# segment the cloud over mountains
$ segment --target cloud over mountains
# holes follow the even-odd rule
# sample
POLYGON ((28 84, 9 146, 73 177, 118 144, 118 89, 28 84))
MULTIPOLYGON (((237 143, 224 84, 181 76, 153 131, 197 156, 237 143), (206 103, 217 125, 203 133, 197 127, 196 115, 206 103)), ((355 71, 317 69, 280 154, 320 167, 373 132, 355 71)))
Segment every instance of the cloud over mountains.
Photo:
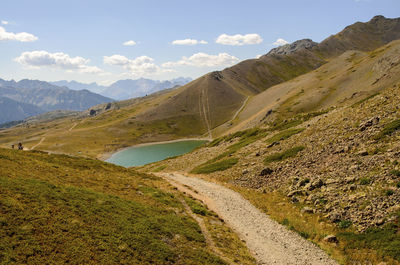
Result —
POLYGON ((217 38, 216 43, 226 45, 238 46, 247 45, 251 45, 258 44, 262 43, 263 40, 259 34, 247 34, 243 35, 239 34, 233 35, 222 34, 217 38))
POLYGON ((23 65, 28 66, 35 68, 47 67, 52 68, 56 68, 70 71, 74 71, 82 73, 88 73, 95 74, 104 73, 101 69, 96 66, 91 66, 87 65, 91 60, 78 56, 74 57, 70 57, 69 55, 62 52, 51 53, 41 50, 43 51, 36 51, 24 52, 18 57, 13 60, 23 65))
POLYGON ((216 55, 212 55, 200 52, 200 53, 193 54, 192 56, 188 57, 183 56, 181 60, 173 62, 167 62, 161 65, 164 67, 187 66, 204 67, 227 66, 237 63, 239 60, 237 57, 230 55, 227 53, 220 53, 216 55))

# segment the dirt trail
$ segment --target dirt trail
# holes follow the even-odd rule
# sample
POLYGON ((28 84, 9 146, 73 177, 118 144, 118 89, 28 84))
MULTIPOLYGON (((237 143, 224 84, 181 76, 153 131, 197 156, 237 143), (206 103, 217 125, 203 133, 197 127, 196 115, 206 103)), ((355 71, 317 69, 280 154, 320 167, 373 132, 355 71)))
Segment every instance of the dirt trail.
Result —
POLYGON ((227 122, 228 123, 229 123, 235 120, 241 111, 243 110, 247 103, 250 97, 248 95, 247 98, 246 98, 241 106, 236 112, 233 116, 232 119, 227 122))
POLYGON ((209 116, 210 112, 209 109, 208 92, 206 88, 202 88, 200 93, 199 100, 199 105, 200 115, 202 115, 207 128, 208 136, 209 139, 212 139, 211 124, 209 116))
POLYGON ((265 214, 260 211, 238 193, 231 190, 218 184, 209 182, 198 178, 190 177, 177 173, 158 173, 173 184, 178 183, 177 188, 183 185, 193 189, 209 208, 214 211, 230 225, 246 243, 248 247, 260 264, 278 264, 282 265, 287 264, 333 264, 339 264, 328 257, 327 254, 310 242, 302 238, 297 234, 288 230, 283 226, 272 220, 265 214))
POLYGON ((40 141, 35 145, 30 148, 30 150, 33 150, 43 142, 46 138, 47 137, 42 137, 40 141))
POLYGON ((68 131, 72 131, 77 125, 79 123, 75 122, 69 129, 68 131))

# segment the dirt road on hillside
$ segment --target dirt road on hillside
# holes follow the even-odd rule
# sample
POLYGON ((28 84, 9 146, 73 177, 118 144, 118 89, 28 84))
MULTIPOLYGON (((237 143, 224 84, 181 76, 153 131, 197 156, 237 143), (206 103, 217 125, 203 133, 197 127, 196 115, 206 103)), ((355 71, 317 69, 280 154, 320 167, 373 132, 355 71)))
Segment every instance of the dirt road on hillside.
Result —
POLYGON ((327 254, 310 242, 302 238, 297 234, 288 230, 283 226, 272 220, 265 214, 253 206, 250 202, 243 198, 240 194, 218 184, 209 182, 198 178, 188 177, 178 173, 159 173, 158 175, 164 177, 179 188, 186 186, 194 190, 209 208, 217 213, 228 224, 238 233, 241 239, 245 240, 248 247, 260 264, 277 264, 282 265, 286 264, 290 265, 299 264, 339 264, 328 257, 327 254))

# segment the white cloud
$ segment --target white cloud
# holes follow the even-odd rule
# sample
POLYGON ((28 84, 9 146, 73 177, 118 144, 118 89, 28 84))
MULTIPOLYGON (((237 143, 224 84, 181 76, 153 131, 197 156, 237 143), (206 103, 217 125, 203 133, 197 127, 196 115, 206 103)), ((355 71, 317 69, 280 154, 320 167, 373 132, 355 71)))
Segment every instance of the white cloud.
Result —
POLYGON ((99 68, 95 66, 87 66, 90 60, 79 56, 75 57, 71 57, 67 54, 60 52, 54 53, 50 53, 46 51, 32 51, 30 52, 24 52, 18 57, 13 60, 23 65, 24 65, 36 68, 47 67, 60 69, 65 70, 72 72, 86 73, 95 74, 104 74, 104 71, 99 68))
POLYGON ((185 39, 181 40, 175 40, 171 43, 174 45, 192 45, 203 44, 207 44, 208 42, 204 40, 200 40, 200 41, 193 39, 185 39))
POLYGON ((4 27, 0 27, 0 41, 15 41, 26 42, 30 42, 38 40, 38 37, 37 37, 32 34, 24 32, 18 33, 7 32, 4 27))
POLYGON ((137 44, 135 41, 131 40, 127 41, 122 44, 125 46, 133 46, 137 44))
POLYGON ((158 73, 162 71, 159 66, 156 65, 153 58, 146 56, 141 56, 134 59, 129 59, 124 56, 116 54, 111 56, 104 56, 103 61, 105 64, 117 66, 121 66, 132 74, 137 76, 141 76, 145 75, 158 73))
POLYGON ((262 56, 264 55, 260 54, 258 55, 256 55, 255 58, 258 59, 262 56))
POLYGON ((288 44, 289 42, 281 38, 279 38, 272 44, 275 45, 280 46, 288 44))
POLYGON ((260 44, 263 40, 260 35, 256 34, 249 34, 243 35, 239 34, 233 35, 222 34, 217 38, 216 43, 217 43, 225 45, 229 45, 238 46, 254 44, 260 44))
POLYGON ((7 25, 10 23, 8 21, 2 20, 1 23, 3 25, 7 25))
POLYGON ((204 53, 196 53, 189 57, 182 57, 182 59, 178 61, 174 62, 167 62, 161 65, 164 67, 169 68, 177 66, 187 66, 204 67, 227 66, 233 65, 234 64, 238 62, 239 60, 238 58, 233 56, 226 53, 220 53, 217 55, 211 55, 204 53))

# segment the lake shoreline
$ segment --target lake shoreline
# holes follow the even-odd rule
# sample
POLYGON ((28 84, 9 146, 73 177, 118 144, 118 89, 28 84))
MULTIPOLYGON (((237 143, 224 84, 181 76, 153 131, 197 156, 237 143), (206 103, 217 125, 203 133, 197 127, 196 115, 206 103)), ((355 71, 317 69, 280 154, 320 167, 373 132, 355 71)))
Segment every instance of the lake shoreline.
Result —
POLYGON ((165 144, 178 142, 187 141, 206 141, 211 142, 212 140, 208 138, 181 138, 179 139, 171 140, 154 142, 142 143, 134 145, 127 147, 120 148, 115 151, 101 154, 99 159, 105 162, 107 162, 106 160, 110 159, 113 155, 120 152, 130 148, 146 146, 161 144, 165 144))

